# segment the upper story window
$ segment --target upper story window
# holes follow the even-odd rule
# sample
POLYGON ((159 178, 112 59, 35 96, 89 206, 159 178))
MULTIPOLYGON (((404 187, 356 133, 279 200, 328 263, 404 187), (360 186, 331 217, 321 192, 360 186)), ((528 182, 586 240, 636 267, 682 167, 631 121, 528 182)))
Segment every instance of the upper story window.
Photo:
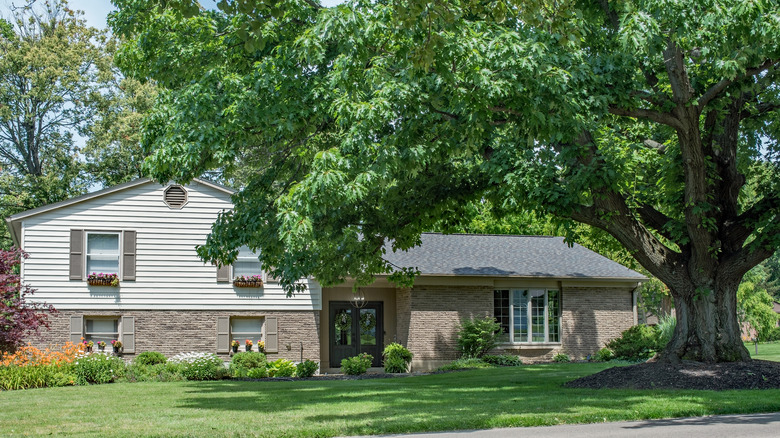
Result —
POLYGON ((86 270, 87 274, 96 273, 119 274, 120 245, 119 244, 119 233, 99 232, 89 232, 87 236, 86 261, 86 270))
POLYGON ((511 290, 494 290, 494 315, 501 327, 501 335, 500 339, 506 342, 523 343, 557 343, 561 341, 560 316, 561 310, 559 290, 531 289, 515 289, 511 290))
POLYGON ((239 253, 233 265, 233 278, 241 277, 262 276, 262 271, 261 264, 258 258, 258 254, 252 251, 246 246, 239 247, 239 253))

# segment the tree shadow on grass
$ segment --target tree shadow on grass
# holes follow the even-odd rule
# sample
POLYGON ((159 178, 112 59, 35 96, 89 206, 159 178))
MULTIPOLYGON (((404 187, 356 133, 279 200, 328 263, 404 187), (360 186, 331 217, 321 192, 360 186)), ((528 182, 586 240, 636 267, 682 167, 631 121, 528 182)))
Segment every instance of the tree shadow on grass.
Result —
POLYGON ((548 425, 563 423, 609 421, 702 415, 729 412, 755 412, 765 405, 764 411, 780 409, 780 391, 739 392, 682 391, 601 390, 597 391, 562 388, 564 382, 603 368, 577 364, 480 370, 465 372, 404 378, 344 381, 245 382, 229 381, 191 384, 187 397, 178 407, 222 411, 239 411, 261 418, 270 427, 277 423, 284 426, 309 430, 334 430, 344 435, 548 425))

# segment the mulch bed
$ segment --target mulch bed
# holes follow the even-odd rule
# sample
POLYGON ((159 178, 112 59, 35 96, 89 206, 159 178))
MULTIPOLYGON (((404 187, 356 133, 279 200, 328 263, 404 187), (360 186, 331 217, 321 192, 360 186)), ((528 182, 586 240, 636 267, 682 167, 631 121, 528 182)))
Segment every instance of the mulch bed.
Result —
POLYGON ((780 362, 756 360, 745 362, 719 363, 714 364, 685 361, 680 364, 650 362, 629 366, 609 368, 598 373, 567 382, 564 386, 571 388, 612 389, 685 389, 708 390, 761 389, 780 389, 780 362))

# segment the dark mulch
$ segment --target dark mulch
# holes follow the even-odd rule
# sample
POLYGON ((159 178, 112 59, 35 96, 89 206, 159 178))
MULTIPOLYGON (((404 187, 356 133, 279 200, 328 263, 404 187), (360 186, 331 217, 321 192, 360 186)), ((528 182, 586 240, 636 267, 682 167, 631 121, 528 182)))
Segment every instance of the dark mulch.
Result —
POLYGON ((686 361, 680 364, 650 362, 629 366, 610 368, 595 374, 567 382, 564 386, 571 388, 588 388, 597 389, 606 388, 653 389, 685 389, 708 390, 757 389, 780 389, 780 362, 756 360, 745 362, 721 363, 712 364, 686 361))

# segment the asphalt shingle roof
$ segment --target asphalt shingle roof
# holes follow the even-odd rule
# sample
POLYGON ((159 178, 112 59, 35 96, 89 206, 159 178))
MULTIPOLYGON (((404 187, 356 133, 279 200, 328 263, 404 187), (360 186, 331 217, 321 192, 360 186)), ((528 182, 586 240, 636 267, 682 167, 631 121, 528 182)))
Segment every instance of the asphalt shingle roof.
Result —
POLYGON ((503 277, 580 278, 603 278, 610 279, 645 280, 645 276, 604 257, 580 245, 567 246, 562 237, 533 236, 457 234, 424 233, 421 237, 422 244, 406 251, 394 252, 388 247, 385 257, 389 262, 402 267, 411 267, 419 269, 422 275, 494 276, 503 277))

